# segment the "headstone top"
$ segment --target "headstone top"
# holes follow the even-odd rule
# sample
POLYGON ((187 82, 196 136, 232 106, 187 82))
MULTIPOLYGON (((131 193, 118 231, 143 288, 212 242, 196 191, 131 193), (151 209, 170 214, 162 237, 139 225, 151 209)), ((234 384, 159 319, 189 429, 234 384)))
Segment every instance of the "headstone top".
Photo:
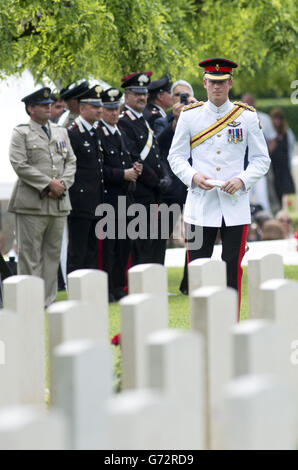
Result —
POLYGON ((232 327, 232 332, 235 334, 251 334, 268 327, 268 326, 273 325, 273 322, 269 320, 264 320, 250 319, 252 320, 247 320, 243 321, 232 327))

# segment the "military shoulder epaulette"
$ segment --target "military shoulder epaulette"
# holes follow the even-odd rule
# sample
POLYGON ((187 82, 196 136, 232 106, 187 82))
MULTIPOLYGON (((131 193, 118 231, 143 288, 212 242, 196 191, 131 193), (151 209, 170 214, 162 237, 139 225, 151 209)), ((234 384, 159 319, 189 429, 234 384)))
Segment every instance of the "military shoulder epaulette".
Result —
MULTIPOLYGON (((79 127, 78 126, 76 123, 76 122, 73 121, 67 128, 67 129, 71 131, 79 127)), ((62 125, 61 127, 63 127, 62 125)))
POLYGON ((199 102, 190 104, 186 106, 184 106, 183 110, 182 108, 183 113, 185 111, 187 111, 194 108, 202 106, 205 103, 202 101, 199 102))
POLYGON ((133 120, 133 121, 137 119, 135 115, 134 117, 134 114, 129 110, 125 110, 125 114, 132 120, 133 120))
POLYGON ((252 106, 250 106, 245 103, 238 101, 237 101, 232 104, 237 105, 245 108, 253 112, 256 112, 256 109, 252 106))
POLYGON ((15 127, 18 127, 29 126, 28 122, 27 124, 20 124, 15 127))
POLYGON ((105 136, 108 137, 110 135, 108 130, 104 125, 100 127, 102 128, 101 129, 105 136))

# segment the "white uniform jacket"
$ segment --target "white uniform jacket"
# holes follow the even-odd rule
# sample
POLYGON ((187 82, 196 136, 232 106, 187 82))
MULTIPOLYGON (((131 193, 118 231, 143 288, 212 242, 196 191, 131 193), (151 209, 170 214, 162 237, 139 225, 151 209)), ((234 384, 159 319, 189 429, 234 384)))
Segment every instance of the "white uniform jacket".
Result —
POLYGON ((200 106, 181 112, 168 158, 172 170, 189 188, 185 206, 184 219, 187 223, 203 226, 220 227, 224 218, 226 226, 249 224, 251 220, 248 191, 269 169, 270 163, 267 147, 256 112, 246 109, 235 119, 237 126, 228 126, 193 149, 191 149, 190 142, 191 138, 217 122, 218 118, 224 117, 234 106, 228 99, 222 106, 218 107, 208 101, 200 106), (207 191, 192 184, 192 179, 197 171, 212 179, 225 181, 233 177, 241 178, 245 186, 243 190, 238 191, 236 197, 224 192, 217 187, 207 191), (233 129, 239 129, 242 133, 243 141, 229 142, 228 138, 233 129), (244 158, 247 145, 249 149, 249 164, 244 172, 244 158), (192 167, 187 161, 192 156, 192 167))

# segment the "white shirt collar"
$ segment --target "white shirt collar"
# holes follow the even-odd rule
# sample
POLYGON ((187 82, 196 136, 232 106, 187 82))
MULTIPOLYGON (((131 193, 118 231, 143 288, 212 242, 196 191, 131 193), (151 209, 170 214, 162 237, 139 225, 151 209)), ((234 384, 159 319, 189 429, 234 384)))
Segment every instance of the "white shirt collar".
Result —
POLYGON ((93 125, 92 125, 84 119, 83 119, 81 115, 79 115, 79 118, 82 123, 86 129, 90 132, 92 130, 94 131, 98 124, 97 120, 93 125))
POLYGON ((102 122, 108 129, 112 134, 113 135, 117 132, 118 132, 120 136, 121 134, 121 133, 118 127, 117 126, 117 125, 112 126, 102 119, 101 120, 102 122))
POLYGON ((139 113, 132 108, 126 104, 125 107, 129 109, 137 118, 141 118, 143 115, 143 113, 139 113))
POLYGON ((158 108, 163 118, 167 117, 167 115, 163 108, 160 106, 156 104, 153 105, 158 108))
POLYGON ((228 98, 227 101, 219 107, 215 105, 210 101, 208 100, 207 104, 210 110, 216 113, 217 114, 224 114, 228 112, 231 107, 232 104, 230 100, 228 98))

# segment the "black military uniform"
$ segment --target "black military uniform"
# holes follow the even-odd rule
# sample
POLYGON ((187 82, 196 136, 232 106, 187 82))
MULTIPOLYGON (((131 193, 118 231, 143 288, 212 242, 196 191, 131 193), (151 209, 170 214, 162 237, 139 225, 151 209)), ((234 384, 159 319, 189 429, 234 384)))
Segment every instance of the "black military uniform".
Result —
MULTIPOLYGON (((115 214, 114 221, 110 221, 115 224, 115 236, 104 238, 102 244, 102 258, 99 268, 107 272, 109 281, 109 301, 118 300, 127 294, 127 269, 130 261, 131 247, 131 241, 128 237, 122 238, 119 232, 126 233, 128 221, 126 214, 126 209, 133 201, 133 192, 135 188, 135 183, 124 180, 124 174, 125 170, 133 167, 133 162, 129 152, 127 139, 124 133, 120 131, 117 125, 113 126, 101 119, 98 126, 104 156, 103 163, 104 187, 104 203, 109 204, 114 208, 115 214), (121 204, 123 211, 118 211, 119 203, 119 197, 122 197, 121 204)), ((116 109, 120 107, 120 99, 122 95, 121 91, 114 88, 110 88, 102 92, 101 96, 103 107, 110 109, 116 109)), ((101 245, 101 239, 98 244, 101 245)))
POLYGON ((3 281, 7 278, 13 275, 7 263, 4 259, 1 253, 0 254, 0 308, 4 307, 3 306, 2 293, 2 281, 3 281))
MULTIPOLYGON (((161 239, 159 232, 157 239, 150 239, 150 204, 159 204, 162 200, 162 194, 166 189, 169 183, 165 169, 166 165, 161 158, 158 145, 152 130, 142 114, 125 105, 124 109, 119 121, 119 128, 124 130, 129 139, 129 150, 134 161, 140 161, 143 165, 143 171, 136 183, 136 189, 134 195, 136 202, 145 206, 147 217, 147 234, 146 239, 138 239, 134 242, 132 250, 132 265, 147 263, 164 263, 165 253, 166 241, 161 239)), ((122 87, 133 92, 143 94, 148 92, 147 87, 150 82, 150 73, 136 73, 122 79, 122 87)))
MULTIPOLYGON (((66 103, 70 100, 76 99, 77 100, 80 95, 85 92, 89 89, 88 81, 84 81, 77 85, 73 84, 69 84, 66 88, 63 88, 60 92, 60 99, 65 101, 66 103)), ((78 115, 69 110, 68 110, 64 113, 63 113, 58 122, 58 124, 64 127, 69 127, 78 116, 78 115)))
MULTIPOLYGON (((72 210, 68 218, 69 241, 68 250, 67 271, 71 272, 77 269, 96 269, 98 266, 98 244, 95 232, 95 228, 98 218, 95 214, 96 207, 103 201, 103 185, 102 152, 98 130, 90 125, 89 130, 86 127, 88 123, 82 121, 80 115, 68 129, 71 144, 77 159, 77 170, 75 176, 75 181, 69 192, 72 206, 72 210)), ((80 96, 80 102, 86 102, 95 106, 101 106, 101 101, 99 97, 102 90, 101 86, 95 86, 80 96)))
POLYGON ((148 103, 145 108, 143 113, 145 118, 149 124, 151 128, 155 131, 155 123, 156 119, 161 118, 166 118, 167 115, 164 109, 156 104, 155 101, 157 97, 158 93, 163 93, 165 92, 170 93, 171 89, 171 83, 169 75, 166 75, 159 80, 153 81, 148 85, 148 91, 149 95, 148 99, 148 103))

